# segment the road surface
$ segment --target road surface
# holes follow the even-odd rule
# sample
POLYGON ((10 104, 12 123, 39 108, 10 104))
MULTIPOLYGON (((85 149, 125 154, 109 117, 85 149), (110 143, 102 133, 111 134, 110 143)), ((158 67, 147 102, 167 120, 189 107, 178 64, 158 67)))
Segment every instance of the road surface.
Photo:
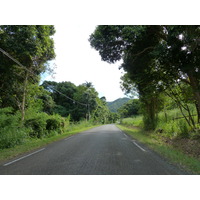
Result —
POLYGON ((179 174, 187 174, 176 167, 175 167, 143 145, 129 137, 114 125, 105 125, 91 129, 65 139, 58 141, 32 152, 5 162, 0 165, 0 174, 15 175, 89 175, 163 175, 168 174, 172 175, 179 174))

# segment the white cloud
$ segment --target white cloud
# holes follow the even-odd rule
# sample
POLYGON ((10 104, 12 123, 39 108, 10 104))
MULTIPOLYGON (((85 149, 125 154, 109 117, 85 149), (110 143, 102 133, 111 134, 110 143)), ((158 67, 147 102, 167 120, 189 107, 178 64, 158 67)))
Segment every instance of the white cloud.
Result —
MULTIPOLYGON (((123 72, 123 71, 118 69, 120 62, 113 64, 109 64, 101 60, 100 56, 96 50, 92 49, 88 40, 89 36, 94 30, 96 26, 82 25, 55 25, 56 33, 54 37, 55 45, 56 58, 55 63, 57 67, 54 81, 60 82, 63 81, 69 81, 77 85, 84 83, 85 81, 92 82, 95 88, 99 94, 99 96, 105 96, 109 102, 121 97, 125 96, 124 95, 120 88, 120 78, 123 72)), ((46 80, 50 78, 47 76, 46 80)))

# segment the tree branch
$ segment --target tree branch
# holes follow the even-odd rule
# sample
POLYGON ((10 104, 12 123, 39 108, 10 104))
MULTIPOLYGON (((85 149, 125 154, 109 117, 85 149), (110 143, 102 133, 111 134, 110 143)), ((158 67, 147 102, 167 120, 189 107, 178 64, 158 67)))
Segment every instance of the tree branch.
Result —
POLYGON ((139 55, 144 53, 146 51, 150 49, 153 49, 155 47, 151 46, 146 48, 145 49, 138 53, 133 55, 134 56, 139 56, 139 55))

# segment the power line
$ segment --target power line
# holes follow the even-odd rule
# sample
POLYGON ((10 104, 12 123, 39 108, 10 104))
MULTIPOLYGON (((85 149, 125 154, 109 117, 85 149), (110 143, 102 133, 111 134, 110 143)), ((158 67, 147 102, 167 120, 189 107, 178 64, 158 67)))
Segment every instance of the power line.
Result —
POLYGON ((81 105, 88 106, 88 104, 85 104, 75 100, 67 96, 54 88, 51 87, 51 85, 48 84, 48 86, 50 86, 50 90, 51 89, 55 91, 69 99, 72 100, 72 101, 77 103, 81 105))
POLYGON ((25 69, 28 70, 25 66, 23 66, 20 62, 15 59, 5 51, 4 50, 0 48, 0 51, 12 60, 20 66, 25 69))
MULTIPOLYGON (((14 58, 8 53, 4 50, 1 48, 0 47, 0 51, 5 55, 15 62, 16 63, 21 67, 35 76, 36 74, 30 70, 28 69, 24 66, 18 61, 14 58)), ((58 92, 60 94, 73 101, 74 102, 75 102, 81 105, 88 106, 88 104, 85 104, 75 100, 69 97, 56 89, 51 87, 52 86, 48 84, 48 87, 49 85, 51 89, 58 92)))

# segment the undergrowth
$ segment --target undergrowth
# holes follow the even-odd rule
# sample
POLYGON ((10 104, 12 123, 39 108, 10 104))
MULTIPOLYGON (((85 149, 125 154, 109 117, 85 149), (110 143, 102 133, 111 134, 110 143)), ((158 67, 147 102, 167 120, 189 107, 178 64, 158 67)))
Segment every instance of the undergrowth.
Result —
POLYGON ((38 139, 49 138, 66 133, 66 132, 70 132, 78 130, 82 130, 84 128, 93 126, 94 124, 93 122, 84 120, 79 122, 70 122, 70 117, 64 118, 57 114, 49 115, 43 112, 35 112, 32 110, 27 110, 26 114, 25 119, 22 124, 20 112, 14 112, 13 108, 8 107, 0 109, 0 149, 12 148, 16 146, 16 145, 20 145, 38 139))

